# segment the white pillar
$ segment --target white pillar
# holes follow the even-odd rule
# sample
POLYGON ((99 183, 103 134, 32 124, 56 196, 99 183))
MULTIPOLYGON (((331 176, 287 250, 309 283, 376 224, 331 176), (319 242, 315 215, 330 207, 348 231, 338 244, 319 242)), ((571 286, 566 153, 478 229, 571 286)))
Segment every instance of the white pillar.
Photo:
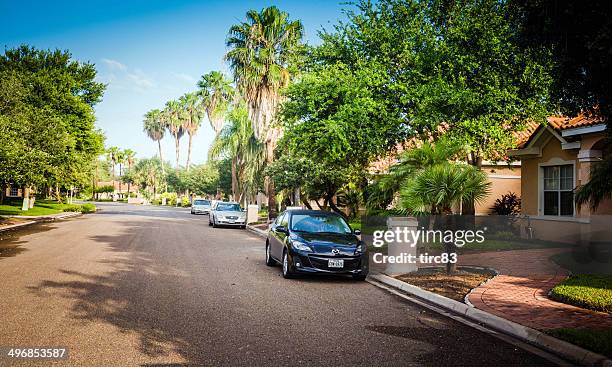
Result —
POLYGON ((416 218, 412 217, 389 217, 387 220, 387 227, 389 231, 393 231, 394 235, 394 240, 388 243, 388 252, 389 257, 406 259, 405 258, 411 257, 414 261, 409 263, 392 263, 391 261, 387 262, 386 270, 386 274, 391 275, 397 275, 417 271, 418 267, 416 262, 417 248, 417 243, 412 243, 412 237, 409 233, 406 237, 404 233, 418 230, 418 222, 416 218))

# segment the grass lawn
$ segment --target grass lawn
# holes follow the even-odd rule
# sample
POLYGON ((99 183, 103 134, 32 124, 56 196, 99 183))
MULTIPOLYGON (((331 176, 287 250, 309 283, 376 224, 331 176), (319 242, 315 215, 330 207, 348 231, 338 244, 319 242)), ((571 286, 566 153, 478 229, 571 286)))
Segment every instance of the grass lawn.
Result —
POLYGON ((0 215, 16 215, 39 216, 61 213, 65 211, 78 211, 78 205, 70 204, 61 204, 53 200, 41 200, 37 199, 33 208, 26 211, 21 211, 21 200, 7 200, 4 205, 0 205, 0 215))
POLYGON ((612 313, 612 276, 608 275, 592 275, 583 274, 579 275, 575 275, 560 283, 551 290, 551 298, 564 303, 570 304, 589 309, 612 313))
POLYGON ((612 329, 603 330, 587 329, 563 328, 558 329, 552 329, 547 331, 548 334, 555 337, 590 350, 596 353, 601 354, 609 358, 612 358, 612 329))

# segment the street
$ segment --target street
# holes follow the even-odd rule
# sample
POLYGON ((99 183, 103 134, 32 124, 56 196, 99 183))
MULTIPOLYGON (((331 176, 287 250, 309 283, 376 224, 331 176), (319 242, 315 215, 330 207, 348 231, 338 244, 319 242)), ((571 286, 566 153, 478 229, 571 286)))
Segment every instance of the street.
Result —
POLYGON ((207 215, 194 216, 184 209, 98 203, 99 213, 2 234, 1 246, 17 246, 0 258, 0 346, 67 346, 70 358, 59 365, 98 366, 336 365, 341 366, 493 366, 497 365, 548 366, 552 363, 489 335, 415 305, 370 284, 346 278, 312 277, 283 280, 279 267, 269 268, 264 265, 264 240, 245 230, 209 227, 207 215))

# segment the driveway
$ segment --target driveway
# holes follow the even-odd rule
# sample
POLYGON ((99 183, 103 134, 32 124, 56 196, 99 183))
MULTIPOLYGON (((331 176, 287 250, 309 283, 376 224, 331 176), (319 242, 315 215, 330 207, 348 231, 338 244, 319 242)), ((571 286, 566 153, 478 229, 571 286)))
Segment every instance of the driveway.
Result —
POLYGON ((207 216, 191 216, 188 210, 109 203, 100 205, 102 210, 98 213, 1 235, 0 246, 11 247, 0 260, 0 346, 68 346, 71 358, 59 365, 104 366, 330 365, 343 366, 492 366, 496 365, 549 366, 549 362, 484 333, 419 307, 367 283, 345 278, 311 277, 284 281, 279 270, 264 265, 264 247, 261 239, 243 230, 207 227, 207 216))

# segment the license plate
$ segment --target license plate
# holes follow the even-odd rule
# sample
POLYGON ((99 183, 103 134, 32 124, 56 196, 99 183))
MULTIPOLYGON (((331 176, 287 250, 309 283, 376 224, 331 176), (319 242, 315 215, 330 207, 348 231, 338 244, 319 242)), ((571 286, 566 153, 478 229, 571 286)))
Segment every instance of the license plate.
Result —
POLYGON ((343 268, 344 264, 344 260, 340 259, 329 259, 328 262, 328 267, 331 268, 343 268))

